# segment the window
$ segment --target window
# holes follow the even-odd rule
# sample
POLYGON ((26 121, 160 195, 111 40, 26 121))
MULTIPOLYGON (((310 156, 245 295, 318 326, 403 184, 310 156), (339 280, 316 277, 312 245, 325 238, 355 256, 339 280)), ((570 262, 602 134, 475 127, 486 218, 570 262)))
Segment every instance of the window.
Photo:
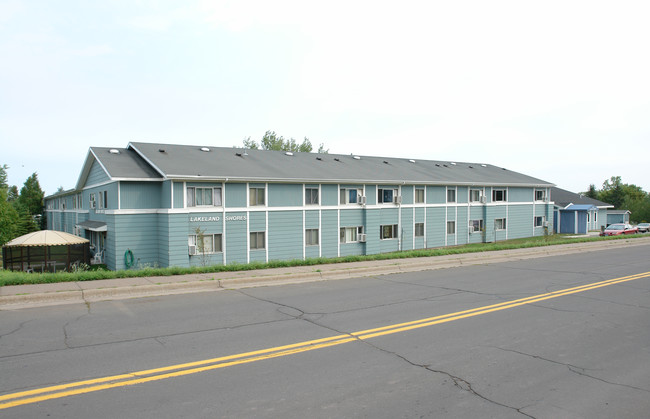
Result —
POLYGON ((305 245, 308 246, 314 246, 319 244, 319 230, 317 229, 306 229, 305 232, 305 245))
POLYGON ((538 216, 534 217, 534 226, 537 227, 543 227, 545 222, 545 217, 543 216, 538 216))
POLYGON ((249 190, 249 198, 250 198, 249 202, 250 206, 260 206, 265 205, 265 189, 263 188, 255 188, 251 187, 249 190))
POLYGON ((99 204, 98 208, 100 209, 104 209, 107 208, 107 191, 103 191, 98 193, 99 197, 99 204))
POLYGON ((500 219, 495 219, 495 230, 505 230, 506 228, 506 219, 504 218, 498 218, 500 219))
POLYGON ((482 190, 478 189, 471 189, 470 192, 470 202, 480 202, 481 200, 482 194, 482 190))
POLYGON ((507 200, 507 195, 506 190, 496 189, 492 191, 492 201, 495 202, 503 202, 507 200))
POLYGON ((447 221, 447 234, 456 234, 456 222, 454 221, 447 221))
POLYGON ((416 188, 415 191, 415 203, 424 203, 425 201, 424 193, 425 194, 424 188, 416 188))
POLYGON ((319 201, 319 193, 318 195, 319 190, 316 188, 306 188, 305 191, 305 204, 308 205, 318 205, 319 201))
POLYGON ((390 239, 394 239, 398 237, 398 226, 399 225, 396 224, 392 225, 384 225, 380 226, 380 238, 383 240, 390 239))
POLYGON ((470 220, 469 224, 470 232, 479 232, 483 231, 484 227, 484 225, 483 220, 470 220))
POLYGON ((265 232, 251 232, 250 235, 250 248, 251 250, 260 249, 265 249, 265 232))
POLYGON ((363 229, 362 225, 357 227, 344 227, 340 228, 340 243, 354 243, 359 242, 359 236, 363 234, 363 229))
POLYGON ((545 201, 546 199, 546 191, 541 189, 536 189, 535 192, 535 201, 545 201))
POLYGON ((381 203, 391 203, 396 202, 397 193, 397 189, 384 189, 380 188, 379 190, 378 188, 378 202, 381 203))
POLYGON ((73 198, 73 209, 81 209, 82 207, 82 195, 80 194, 76 194, 73 198))
POLYGON ((188 236, 188 244, 190 251, 190 255, 199 254, 207 254, 218 253, 222 252, 222 234, 205 234, 201 236, 193 235, 188 236), (202 242, 198 239, 202 237, 202 242))
POLYGON ((415 237, 423 237, 424 235, 424 223, 415 223, 415 226, 414 231, 415 237))
POLYGON ((94 193, 91 193, 89 196, 89 206, 91 209, 95 209, 96 207, 96 197, 94 193))
POLYGON ((452 203, 456 202, 456 189, 447 189, 447 202, 452 203))
POLYGON ((187 207, 214 206, 222 206, 222 192, 221 188, 203 187, 187 187, 187 207))
POLYGON ((362 193, 363 193, 361 189, 352 189, 342 188, 340 191, 340 205, 355 203, 363 203, 359 202, 359 198, 363 196, 362 193))

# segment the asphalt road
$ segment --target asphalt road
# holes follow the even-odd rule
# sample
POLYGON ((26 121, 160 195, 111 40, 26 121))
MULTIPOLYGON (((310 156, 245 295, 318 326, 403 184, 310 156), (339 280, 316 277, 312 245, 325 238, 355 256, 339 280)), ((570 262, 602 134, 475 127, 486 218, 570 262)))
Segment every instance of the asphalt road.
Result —
POLYGON ((376 418, 452 417, 475 418, 647 418, 650 406, 650 245, 500 263, 354 279, 114 301, 64 305, 0 312, 0 418, 237 418, 246 417, 299 418, 369 417, 376 418))

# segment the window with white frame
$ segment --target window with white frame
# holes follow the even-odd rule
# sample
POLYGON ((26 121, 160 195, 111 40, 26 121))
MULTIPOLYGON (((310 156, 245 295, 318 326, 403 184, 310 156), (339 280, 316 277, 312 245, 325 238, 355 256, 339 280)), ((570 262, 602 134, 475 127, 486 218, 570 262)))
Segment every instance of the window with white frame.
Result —
POLYGON ((359 203, 359 200, 363 193, 362 189, 354 188, 340 188, 340 204, 343 205, 348 204, 359 203))
POLYGON ((504 189, 493 189, 492 194, 492 201, 495 202, 502 202, 507 201, 507 191, 504 189))
POLYGON ((537 227, 543 227, 545 222, 545 216, 535 216, 534 219, 534 226, 537 227))
POLYGON ((104 209, 107 208, 107 191, 102 191, 98 193, 99 197, 99 204, 98 208, 100 209, 104 209))
POLYGON ((447 221, 447 234, 451 234, 450 235, 456 234, 456 222, 454 221, 447 221))
POLYGON ((416 204, 424 203, 425 201, 425 192, 424 188, 416 188, 415 191, 415 195, 414 200, 416 204))
POLYGON ((478 220, 470 220, 469 224, 470 232, 470 233, 475 232, 482 232, 484 228, 484 223, 482 219, 478 220))
POLYGON ((451 189, 447 189, 447 202, 450 203, 455 203, 456 201, 456 189, 454 188, 449 188, 451 189))
POLYGON ((359 226, 355 227, 340 227, 340 243, 354 243, 359 242, 359 236, 363 234, 363 226, 359 226))
POLYGON ((195 207, 218 206, 222 206, 222 189, 219 187, 187 187, 187 207, 195 207))
POLYGON ((265 232, 251 232, 250 235, 250 249, 252 250, 261 249, 265 249, 265 232))
POLYGON ((396 224, 392 225, 381 225, 380 228, 380 240, 394 239, 398 238, 398 226, 399 225, 396 224))
POLYGON ((251 187, 249 190, 249 206, 261 206, 265 205, 265 188, 251 187))
POLYGON ((482 190, 478 189, 470 189, 469 194, 469 201, 472 202, 480 202, 481 200, 482 194, 482 190))
POLYGON ((506 218, 497 218, 499 219, 495 219, 495 230, 505 230, 506 228, 506 218))
POLYGON ((73 198, 73 209, 81 209, 82 207, 82 195, 80 194, 75 194, 73 198))
POLYGON ((89 208, 94 209, 96 208, 96 198, 95 193, 90 193, 89 196, 89 208))
POLYGON ((378 189, 378 202, 381 203, 392 203, 396 202, 396 198, 398 193, 397 189, 387 189, 382 188, 378 189))
POLYGON ((535 195, 535 201, 545 201, 546 199, 546 190, 542 189, 536 189, 534 193, 535 195))
POLYGON ((203 254, 209 254, 218 253, 222 252, 222 234, 204 234, 202 235, 188 235, 188 241, 189 251, 190 255, 203 254))
POLYGON ((317 229, 306 229, 305 232, 305 245, 308 246, 315 246, 319 244, 319 230, 317 229))
POLYGON ((305 204, 308 205, 318 205, 319 203, 319 192, 318 188, 306 188, 305 191, 305 204))
POLYGON ((415 223, 414 230, 415 237, 423 237, 424 235, 424 223, 415 223))

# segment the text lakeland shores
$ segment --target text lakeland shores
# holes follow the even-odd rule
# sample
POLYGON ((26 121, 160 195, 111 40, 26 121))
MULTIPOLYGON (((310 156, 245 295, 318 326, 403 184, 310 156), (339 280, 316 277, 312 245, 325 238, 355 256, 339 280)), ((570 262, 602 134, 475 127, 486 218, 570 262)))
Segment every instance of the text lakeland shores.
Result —
MULTIPOLYGON (((201 217, 190 217, 189 221, 192 222, 216 222, 221 221, 221 217, 217 216, 205 216, 201 217)), ((237 216, 225 216, 225 221, 245 221, 247 220, 247 216, 243 215, 239 215, 237 216)))

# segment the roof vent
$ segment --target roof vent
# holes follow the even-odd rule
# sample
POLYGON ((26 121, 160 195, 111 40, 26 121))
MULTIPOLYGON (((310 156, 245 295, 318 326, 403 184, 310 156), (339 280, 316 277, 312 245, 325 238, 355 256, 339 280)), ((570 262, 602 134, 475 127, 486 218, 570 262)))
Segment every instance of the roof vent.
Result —
POLYGON ((167 151, 164 149, 159 149, 158 151, 161 153, 165 153, 167 151))
POLYGON ((120 154, 120 151, 117 149, 111 149, 110 148, 109 153, 114 154, 120 154))
POLYGON ((481 167, 487 167, 487 165, 485 164, 481 164, 481 167))
POLYGON ((206 147, 202 147, 201 146, 200 151, 205 152, 210 152, 210 148, 206 147))
POLYGON ((450 162, 451 165, 455 166, 457 164, 454 162, 450 162))
POLYGON ((354 156, 352 157, 356 160, 361 160, 361 157, 359 156, 354 156))
POLYGON ((382 162, 385 164, 389 164, 389 162, 385 160, 382 162))
POLYGON ((334 158, 334 160, 338 162, 339 161, 341 160, 338 158, 334 158))
POLYGON ((435 166, 437 167, 441 167, 440 164, 436 163, 435 166))
POLYGON ((285 155, 289 156, 293 156, 295 154, 292 152, 288 151, 284 153, 286 154, 285 155))
POLYGON ((316 160, 322 161, 322 158, 320 157, 316 157, 316 160))
POLYGON ((412 159, 407 160, 411 163, 416 163, 416 161, 412 159))

